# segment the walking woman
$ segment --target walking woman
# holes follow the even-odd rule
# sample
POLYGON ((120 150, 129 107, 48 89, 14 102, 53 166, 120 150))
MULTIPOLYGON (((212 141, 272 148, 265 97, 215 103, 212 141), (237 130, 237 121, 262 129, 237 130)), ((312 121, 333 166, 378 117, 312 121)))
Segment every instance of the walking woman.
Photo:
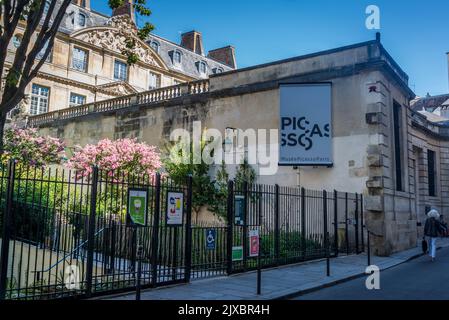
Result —
POLYGON ((428 244, 429 251, 429 255, 433 261, 435 260, 436 252, 436 243, 437 237, 439 237, 441 233, 442 229, 439 219, 440 215, 437 210, 433 209, 429 211, 427 215, 428 217, 425 223, 424 232, 425 236, 428 237, 429 246, 428 244))

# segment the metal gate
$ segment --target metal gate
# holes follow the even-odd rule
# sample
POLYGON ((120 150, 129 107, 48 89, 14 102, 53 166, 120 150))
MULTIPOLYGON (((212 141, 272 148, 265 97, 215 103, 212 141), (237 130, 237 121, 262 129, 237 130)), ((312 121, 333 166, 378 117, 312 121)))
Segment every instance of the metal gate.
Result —
POLYGON ((227 194, 221 203, 227 214, 227 218, 215 223, 192 222, 192 177, 187 177, 185 183, 178 185, 165 176, 135 176, 118 172, 106 172, 93 168, 88 172, 76 172, 62 169, 27 167, 10 161, 8 168, 0 167, 0 239, 1 243, 0 272, 0 299, 54 299, 92 296, 135 289, 138 269, 141 287, 146 288, 188 281, 192 278, 219 276, 256 269, 258 260, 250 254, 249 232, 259 230, 261 262, 263 268, 334 256, 340 253, 360 253, 364 248, 362 196, 356 194, 309 190, 302 188, 229 182, 227 194), (147 197, 144 224, 131 224, 128 216, 128 192, 132 189, 145 190, 147 197), (173 192, 182 196, 184 215, 176 225, 167 224, 167 216, 173 192))
POLYGON ((144 176, 138 177, 120 173, 104 172, 95 168, 88 174, 64 170, 28 168, 11 163, 8 169, 2 168, 1 185, 2 243, 0 277, 0 299, 50 299, 91 296, 135 288, 136 282, 137 262, 141 263, 141 284, 143 288, 189 281, 190 251, 185 249, 191 242, 190 224, 191 210, 191 178, 182 186, 177 185, 167 178, 144 176), (143 227, 128 223, 126 217, 128 188, 140 188, 148 190, 147 215, 143 227), (167 225, 166 220, 168 197, 169 192, 183 193, 184 218, 181 224, 174 226, 167 225), (139 246, 142 250, 142 256, 137 256, 139 246))

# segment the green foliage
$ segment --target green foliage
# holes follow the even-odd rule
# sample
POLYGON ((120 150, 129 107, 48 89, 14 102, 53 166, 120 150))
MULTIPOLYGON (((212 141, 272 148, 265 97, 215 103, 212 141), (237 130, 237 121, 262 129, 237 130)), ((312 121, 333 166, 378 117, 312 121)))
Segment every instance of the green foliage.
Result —
POLYGON ((228 187, 229 175, 226 169, 226 165, 223 161, 219 169, 216 174, 216 177, 214 183, 215 190, 213 200, 209 206, 212 212, 216 213, 219 217, 226 218, 227 216, 227 207, 228 187))
MULTIPOLYGON (((136 47, 136 41, 132 36, 128 36, 126 43, 126 48, 128 48, 121 53, 127 57, 127 64, 132 65, 139 61, 139 56, 133 51, 136 47)), ((141 16, 148 17, 152 14, 151 10, 147 7, 147 0, 135 0, 133 4, 136 14, 141 16)), ((145 23, 137 32, 137 37, 142 40, 145 41, 150 33, 155 29, 154 25, 149 22, 145 22, 145 23)), ((125 4, 125 0, 108 0, 109 8, 114 9, 118 8, 125 4)))
POLYGON ((256 171, 248 163, 247 159, 245 158, 243 162, 239 164, 238 168, 236 173, 235 180, 236 185, 242 185, 245 181, 249 184, 251 184, 255 183, 256 179, 256 171))
MULTIPOLYGON (((170 157, 164 161, 164 166, 170 178, 176 183, 181 185, 185 185, 187 176, 191 175, 193 179, 192 184, 192 209, 197 215, 203 206, 210 206, 214 199, 215 187, 209 175, 210 165, 204 162, 202 157, 198 164, 194 164, 193 142, 188 147, 181 142, 178 142, 170 148, 170 157)), ((207 143, 203 139, 200 144, 201 155, 207 143)))
MULTIPOLYGON (((280 249, 280 258, 289 258, 293 257, 298 256, 298 252, 305 252, 309 254, 317 251, 323 249, 321 244, 318 239, 310 238, 306 237, 304 240, 305 248, 303 248, 302 241, 303 241, 301 233, 298 231, 282 231, 279 233, 280 249)), ((269 233, 261 236, 261 250, 263 255, 267 255, 272 256, 276 253, 274 251, 275 247, 274 243, 275 241, 275 236, 274 231, 269 233)))

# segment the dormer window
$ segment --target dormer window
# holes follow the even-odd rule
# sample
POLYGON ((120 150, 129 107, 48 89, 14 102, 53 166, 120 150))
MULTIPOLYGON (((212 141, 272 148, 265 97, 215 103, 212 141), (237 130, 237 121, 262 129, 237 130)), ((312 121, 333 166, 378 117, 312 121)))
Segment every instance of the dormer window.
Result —
POLYGON ((50 5, 50 1, 48 0, 46 0, 44 5, 44 9, 43 14, 46 15, 48 13, 50 5))
POLYGON ((80 13, 78 15, 78 25, 81 27, 85 27, 86 23, 86 16, 84 14, 80 13))
POLYGON ((175 65, 180 65, 182 62, 182 53, 180 51, 176 50, 175 52, 174 50, 173 57, 173 61, 175 65))
POLYGON ((150 46, 156 53, 159 53, 160 44, 159 43, 155 41, 151 41, 150 46))
POLYGON ((204 61, 200 61, 198 64, 198 71, 202 74, 206 74, 207 70, 207 66, 205 62, 204 61))
POLYGON ((21 44, 22 39, 22 35, 20 34, 16 34, 15 36, 14 34, 13 40, 14 41, 12 41, 15 48, 19 48, 21 44))

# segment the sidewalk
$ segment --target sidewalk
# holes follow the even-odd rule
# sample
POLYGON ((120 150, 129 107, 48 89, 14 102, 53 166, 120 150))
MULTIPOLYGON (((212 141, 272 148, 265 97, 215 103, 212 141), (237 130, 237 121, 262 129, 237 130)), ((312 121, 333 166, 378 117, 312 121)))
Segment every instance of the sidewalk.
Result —
MULTIPOLYGON (((241 274, 230 276, 192 281, 190 284, 185 284, 142 291, 142 300, 256 300, 283 299, 293 296, 302 294, 363 276, 367 265, 367 256, 363 254, 357 256, 344 256, 331 259, 331 276, 326 278, 326 261, 322 260, 270 269, 262 271, 262 295, 258 296, 256 292, 256 272, 241 274)), ((421 246, 391 255, 390 257, 371 257, 371 263, 383 270, 393 267, 422 255, 421 246)), ((105 300, 135 300, 135 293, 112 296, 101 298, 105 300)), ((449 239, 438 239, 437 246, 441 248, 449 246, 449 239)))

